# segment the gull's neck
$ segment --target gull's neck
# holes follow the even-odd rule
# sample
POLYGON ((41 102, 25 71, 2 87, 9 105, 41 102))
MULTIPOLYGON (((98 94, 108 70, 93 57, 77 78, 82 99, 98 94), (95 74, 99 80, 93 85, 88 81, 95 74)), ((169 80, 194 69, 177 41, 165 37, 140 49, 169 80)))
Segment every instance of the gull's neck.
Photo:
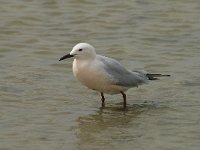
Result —
POLYGON ((74 58, 78 61, 92 61, 96 59, 96 53, 95 55, 85 56, 76 57, 74 58))

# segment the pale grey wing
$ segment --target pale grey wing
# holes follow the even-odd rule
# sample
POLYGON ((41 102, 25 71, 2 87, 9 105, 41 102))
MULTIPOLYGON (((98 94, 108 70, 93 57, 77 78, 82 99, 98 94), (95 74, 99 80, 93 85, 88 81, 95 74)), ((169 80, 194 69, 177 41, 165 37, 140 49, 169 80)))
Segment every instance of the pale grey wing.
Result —
POLYGON ((122 86, 127 87, 132 87, 137 86, 139 85, 147 82, 147 78, 145 76, 141 76, 138 72, 131 72, 129 71, 125 68, 117 61, 111 58, 106 57, 98 55, 97 58, 101 63, 103 68, 108 75, 109 81, 110 79, 113 83, 113 84, 122 86))

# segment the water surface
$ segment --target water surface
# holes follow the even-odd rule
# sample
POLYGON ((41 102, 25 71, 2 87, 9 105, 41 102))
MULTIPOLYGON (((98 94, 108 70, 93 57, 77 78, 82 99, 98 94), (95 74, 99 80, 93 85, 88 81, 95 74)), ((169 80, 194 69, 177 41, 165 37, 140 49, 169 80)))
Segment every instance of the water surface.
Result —
POLYGON ((66 0, 19 0, 13 1, 1 0, 0 5, 0 131, 0 150, 25 150, 29 149, 38 150, 74 150, 83 149, 87 150, 102 149, 130 150, 134 148, 138 150, 199 150, 200 130, 200 68, 200 4, 199 0, 171 0, 165 1, 147 0, 112 1, 66 0), (73 77, 71 67, 72 60, 58 62, 59 58, 69 51, 77 42, 87 42, 96 47, 97 53, 117 59, 129 69, 136 69, 145 70, 150 72, 171 74, 173 76, 127 91, 128 109, 122 110, 122 99, 121 95, 110 96, 106 94, 106 108, 102 110, 99 95, 83 86, 73 77))

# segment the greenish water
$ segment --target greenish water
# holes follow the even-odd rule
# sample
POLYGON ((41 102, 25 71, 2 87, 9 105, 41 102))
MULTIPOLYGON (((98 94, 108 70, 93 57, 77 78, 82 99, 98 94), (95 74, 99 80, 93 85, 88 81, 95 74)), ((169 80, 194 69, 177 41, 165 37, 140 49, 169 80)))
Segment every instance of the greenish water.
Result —
POLYGON ((0 150, 80 150, 96 150, 100 149, 109 150, 113 149, 136 150, 198 150, 200 138, 200 45, 200 0, 139 0, 117 1, 61 0, 17 0, 13 1, 1 0, 0 5, 0 150), (87 42, 96 47, 97 53, 118 59, 126 68, 145 70, 150 72, 171 74, 173 76, 127 91, 128 107, 126 111, 122 111, 122 95, 106 96, 106 109, 100 109, 101 104, 99 95, 81 85, 73 76, 71 68, 72 60, 61 62, 57 61, 63 54, 69 52, 74 45, 79 42, 87 42))

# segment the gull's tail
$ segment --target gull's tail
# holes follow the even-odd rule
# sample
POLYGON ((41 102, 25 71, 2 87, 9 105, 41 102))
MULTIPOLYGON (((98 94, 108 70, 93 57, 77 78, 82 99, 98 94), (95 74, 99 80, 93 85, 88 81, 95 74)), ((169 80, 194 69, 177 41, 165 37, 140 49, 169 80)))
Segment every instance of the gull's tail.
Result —
POLYGON ((158 80, 160 76, 161 77, 167 77, 172 75, 167 75, 159 74, 155 74, 147 73, 146 76, 149 80, 158 80))

